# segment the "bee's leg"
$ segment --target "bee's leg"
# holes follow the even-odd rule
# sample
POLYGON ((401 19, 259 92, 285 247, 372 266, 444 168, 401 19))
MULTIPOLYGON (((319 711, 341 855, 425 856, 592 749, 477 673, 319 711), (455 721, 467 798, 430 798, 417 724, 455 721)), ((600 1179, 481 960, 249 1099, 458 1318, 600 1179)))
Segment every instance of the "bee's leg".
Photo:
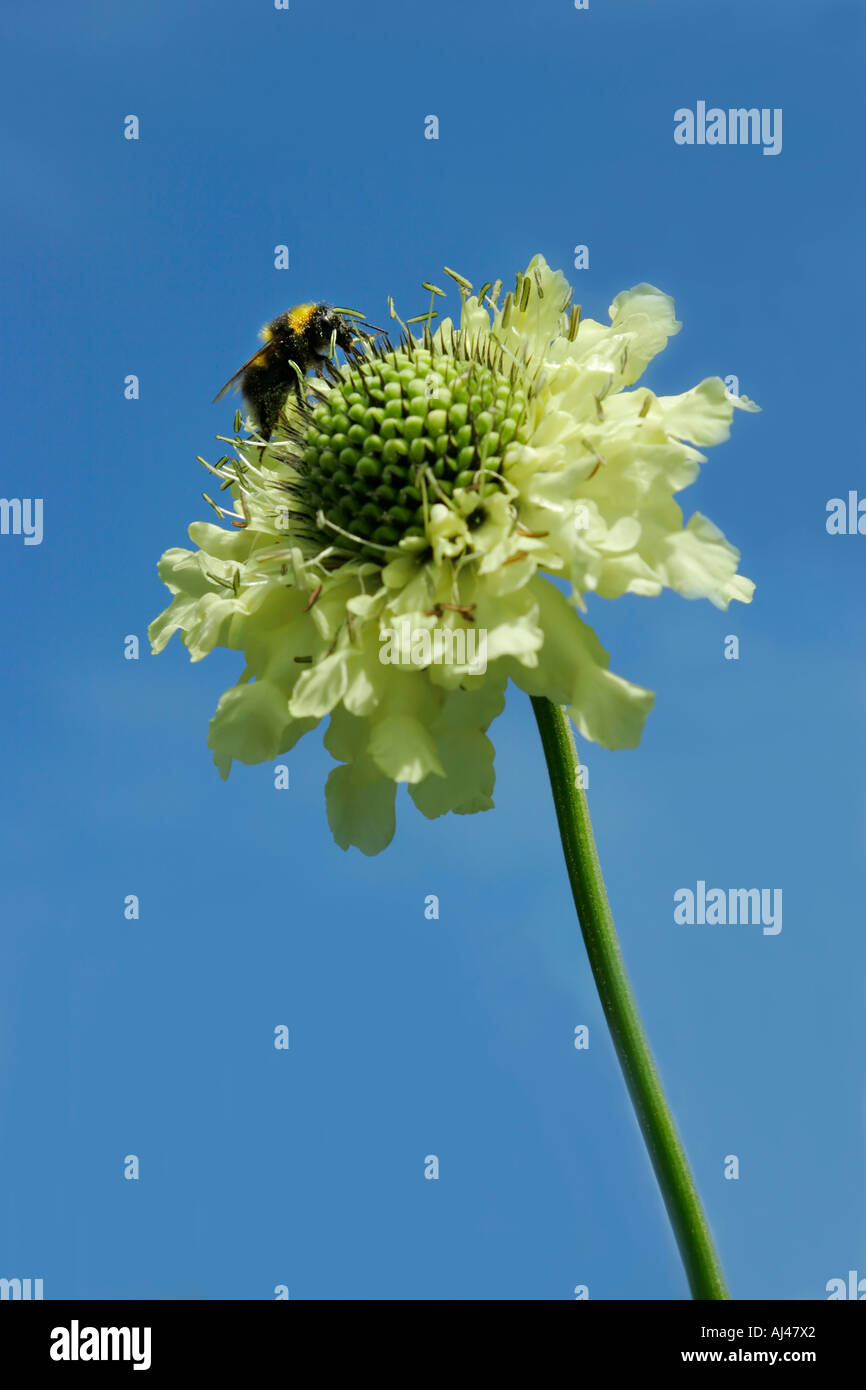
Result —
POLYGON ((279 386, 271 388, 263 397, 259 405, 258 422, 259 431, 266 442, 270 440, 277 426, 285 404, 285 389, 279 386))
POLYGON ((258 418, 256 422, 258 431, 264 439, 269 440, 271 436, 275 422, 272 416, 269 402, 263 401, 260 406, 258 413, 258 418))

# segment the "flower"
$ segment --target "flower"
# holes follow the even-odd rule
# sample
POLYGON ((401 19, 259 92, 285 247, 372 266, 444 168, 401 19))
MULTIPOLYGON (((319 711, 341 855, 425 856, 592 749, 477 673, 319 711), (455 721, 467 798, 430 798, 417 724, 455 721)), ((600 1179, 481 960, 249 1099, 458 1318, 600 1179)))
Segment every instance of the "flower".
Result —
POLYGON ((235 759, 248 765, 276 758, 329 715, 324 745, 338 762, 325 787, 329 821, 338 844, 375 854, 393 838, 396 785, 404 781, 423 815, 469 814, 492 807, 494 749, 486 731, 504 706, 506 682, 566 706, 580 734, 609 748, 636 747, 654 696, 608 669, 609 657, 585 619, 586 596, 658 595, 665 586, 725 609, 732 599, 749 602, 754 585, 737 573, 739 555, 709 519, 696 512, 685 525, 674 495, 697 478, 702 447, 726 440, 734 409, 757 410, 747 398, 731 396, 720 378, 708 378, 679 396, 660 396, 634 383, 679 327, 670 297, 646 283, 616 296, 608 326, 580 316, 565 278, 537 255, 501 303, 501 283, 474 293, 462 276, 460 326, 447 319, 433 332, 432 303, 420 335, 405 327, 399 344, 369 340, 300 400, 293 391, 274 438, 233 439, 234 455, 209 466, 236 500, 234 513, 212 504, 232 528, 196 521, 188 531, 198 549, 166 551, 158 571, 175 598, 149 630, 154 653, 179 629, 194 661, 219 645, 244 652, 246 665, 238 683, 220 698, 208 741, 224 778, 235 759), (449 645, 450 658, 436 661, 434 635, 449 645), (473 639, 485 636, 483 669, 473 639))

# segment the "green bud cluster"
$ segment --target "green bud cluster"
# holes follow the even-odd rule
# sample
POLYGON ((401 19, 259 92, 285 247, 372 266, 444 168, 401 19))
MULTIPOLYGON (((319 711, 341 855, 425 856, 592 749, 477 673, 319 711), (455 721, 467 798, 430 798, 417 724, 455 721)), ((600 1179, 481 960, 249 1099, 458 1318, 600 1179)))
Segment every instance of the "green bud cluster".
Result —
POLYGON ((391 349, 359 363, 347 364, 336 372, 326 398, 313 407, 304 428, 298 467, 304 510, 311 519, 320 515, 340 530, 317 523, 324 542, 365 552, 365 540, 388 548, 408 536, 424 536, 424 494, 428 503, 448 501, 455 489, 475 487, 480 499, 499 488, 505 451, 510 444, 523 441, 529 388, 519 375, 506 373, 494 362, 419 347, 391 349))

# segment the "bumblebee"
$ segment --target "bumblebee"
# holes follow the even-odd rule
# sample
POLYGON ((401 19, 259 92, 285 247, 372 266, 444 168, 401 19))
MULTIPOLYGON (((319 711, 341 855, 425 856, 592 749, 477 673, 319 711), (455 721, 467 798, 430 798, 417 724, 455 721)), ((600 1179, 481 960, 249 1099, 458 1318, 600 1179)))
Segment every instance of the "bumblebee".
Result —
POLYGON ((270 439, 290 391, 294 389, 300 399, 305 375, 313 366, 320 375, 335 345, 350 356, 357 335, 343 314, 351 311, 338 311, 323 302, 298 305, 280 315, 261 330, 262 345, 225 384, 213 400, 218 401, 232 388, 238 386, 259 431, 266 440, 270 439))

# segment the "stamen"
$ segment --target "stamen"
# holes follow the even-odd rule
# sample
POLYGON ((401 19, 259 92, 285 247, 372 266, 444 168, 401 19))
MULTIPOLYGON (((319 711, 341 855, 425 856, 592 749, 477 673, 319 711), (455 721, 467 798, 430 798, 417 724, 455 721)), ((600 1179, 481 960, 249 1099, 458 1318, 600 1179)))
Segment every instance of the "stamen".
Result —
POLYGON ((472 283, 462 275, 446 266, 442 270, 456 282, 461 289, 471 292, 473 288, 472 283))

